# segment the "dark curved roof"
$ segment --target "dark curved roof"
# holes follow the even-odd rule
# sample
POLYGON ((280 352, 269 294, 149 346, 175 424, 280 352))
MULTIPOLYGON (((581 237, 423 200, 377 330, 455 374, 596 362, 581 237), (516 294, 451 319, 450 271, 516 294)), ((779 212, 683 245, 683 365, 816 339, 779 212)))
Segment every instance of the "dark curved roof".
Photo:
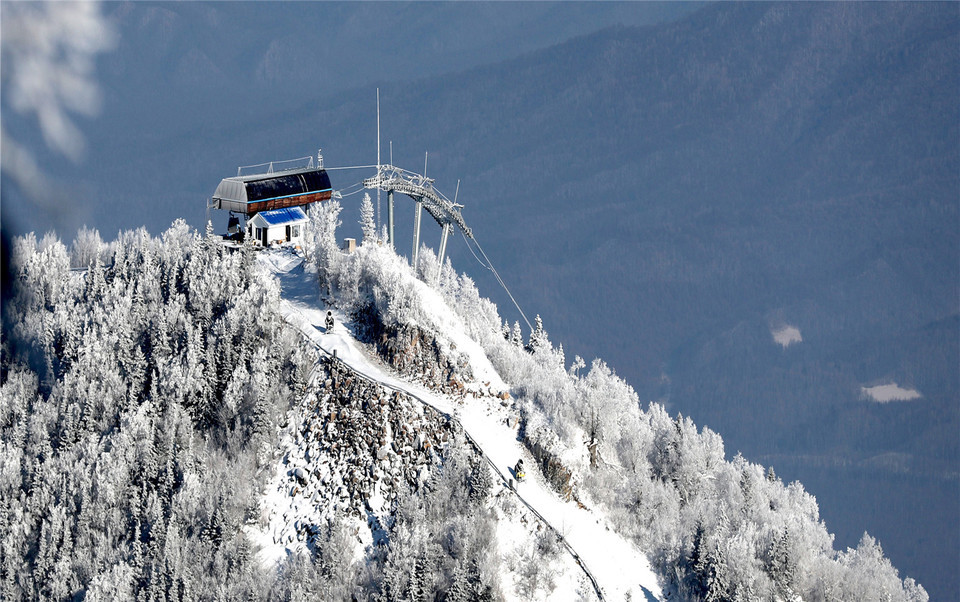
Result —
POLYGON ((331 182, 325 170, 286 175, 278 175, 260 180, 246 182, 246 195, 249 202, 326 190, 331 189, 331 182))
POLYGON ((271 199, 289 197, 331 190, 331 183, 325 169, 309 169, 293 170, 270 174, 260 174, 227 178, 223 179, 213 195, 214 200, 231 203, 249 203, 271 199))

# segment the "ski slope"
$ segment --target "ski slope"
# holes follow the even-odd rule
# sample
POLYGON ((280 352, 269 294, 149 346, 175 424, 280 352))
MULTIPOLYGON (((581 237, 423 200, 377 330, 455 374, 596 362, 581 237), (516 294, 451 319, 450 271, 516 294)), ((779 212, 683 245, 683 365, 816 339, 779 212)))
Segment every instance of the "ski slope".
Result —
MULTIPOLYGON (((564 538, 569 550, 577 557, 606 600, 660 600, 662 596, 657 580, 644 554, 628 541, 609 528, 605 516, 564 500, 551 489, 537 469, 537 463, 518 441, 516 429, 508 426, 501 413, 495 412, 482 400, 463 404, 391 374, 390 369, 367 353, 344 324, 344 317, 334 310, 335 326, 330 333, 324 327, 327 309, 318 299, 315 277, 303 270, 293 255, 268 251, 259 255, 265 266, 280 278, 282 299, 281 310, 287 320, 296 327, 325 354, 335 356, 356 372, 391 389, 400 391, 458 420, 464 430, 487 457, 506 487, 510 485, 513 467, 519 457, 524 459, 528 474, 525 482, 514 485, 517 496, 564 538)), ((496 374, 482 350, 471 349, 469 353, 475 374, 496 374)), ((462 333, 445 333, 463 343, 468 337, 462 333)), ((472 345, 479 349, 479 345, 471 340, 472 345)))

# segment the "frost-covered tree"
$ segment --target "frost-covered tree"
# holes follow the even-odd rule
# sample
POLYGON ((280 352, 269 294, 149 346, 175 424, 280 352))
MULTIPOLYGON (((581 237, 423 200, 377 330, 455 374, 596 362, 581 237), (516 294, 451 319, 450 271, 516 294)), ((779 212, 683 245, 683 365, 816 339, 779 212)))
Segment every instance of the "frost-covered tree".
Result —
POLYGON ((314 203, 308 210, 308 222, 305 227, 304 246, 306 250, 308 261, 317 268, 322 281, 326 285, 328 293, 332 293, 332 286, 340 267, 340 260, 341 254, 337 244, 336 234, 339 227, 342 223, 339 218, 342 207, 336 199, 319 203, 314 203))
POLYGON ((521 329, 519 321, 515 321, 514 326, 511 333, 510 342, 516 347, 523 347, 523 338, 521 329))
MULTIPOLYGON (((3 311, 13 326, 0 345, 0 463, 12 469, 0 472, 0 599, 134 599, 168 595, 192 599, 233 598, 266 599, 273 579, 262 573, 240 528, 260 491, 259 448, 274 433, 279 416, 301 393, 310 361, 299 352, 299 340, 277 319, 278 288, 262 276, 245 252, 227 254, 178 221, 158 239, 142 231, 122 233, 110 257, 89 260, 87 273, 70 273, 67 249, 53 237, 15 240, 12 261, 16 295, 4 301, 3 311)), ((79 236, 74 258, 95 250, 111 253, 88 234, 79 236)))
POLYGON ((544 330, 542 320, 539 314, 537 314, 535 320, 533 331, 531 332, 527 346, 528 351, 535 353, 543 350, 550 349, 550 343, 546 331, 544 330))
POLYGON ((361 202, 359 223, 360 223, 363 235, 362 244, 375 244, 379 242, 376 229, 375 216, 374 208, 369 194, 365 193, 361 202))
POLYGON ((107 249, 99 233, 96 229, 89 229, 83 226, 79 231, 70 249, 71 262, 71 266, 77 268, 83 268, 95 264, 101 264, 107 249))
MULTIPOLYGON (((721 437, 681 416, 672 416, 657 402, 642 406, 634 390, 601 361, 594 361, 588 372, 582 359, 565 371, 560 354, 553 350, 541 323, 530 336, 531 353, 526 351, 519 323, 508 332, 495 307, 480 296, 471 280, 445 274, 427 249, 422 251, 421 273, 416 274, 388 248, 365 246, 328 272, 341 285, 335 301, 355 316, 358 322, 394 328, 377 330, 378 337, 415 327, 418 340, 429 342, 439 356, 457 357, 444 333, 449 328, 461 328, 479 343, 506 383, 524 422, 522 440, 553 487, 563 495, 588 500, 607 511, 613 527, 648 551, 666 591, 687 598, 695 588, 698 598, 748 600, 783 598, 786 589, 767 571, 774 542, 789 526, 793 597, 805 599, 881 599, 885 592, 896 600, 925 600, 924 590, 909 579, 901 580, 879 552, 866 543, 861 551, 835 552, 814 500, 798 483, 785 484, 770 471, 741 457, 727 463, 721 437), (703 532, 696 563, 689 562, 698 525, 703 532)), ((384 562, 381 592, 391 592, 385 599, 409 597, 414 564, 426 545, 410 524, 429 523, 428 514, 417 513, 413 523, 401 519, 392 538, 400 552, 384 562)), ((418 593, 452 580, 459 564, 448 565, 440 582, 418 581, 418 593)), ((398 343, 390 340, 376 349, 387 356, 398 343)), ((429 371, 437 365, 424 362, 411 370, 429 371)))
POLYGON ((575 379, 579 377, 579 371, 584 368, 586 364, 582 357, 575 355, 574 360, 569 369, 568 373, 571 378, 575 379))

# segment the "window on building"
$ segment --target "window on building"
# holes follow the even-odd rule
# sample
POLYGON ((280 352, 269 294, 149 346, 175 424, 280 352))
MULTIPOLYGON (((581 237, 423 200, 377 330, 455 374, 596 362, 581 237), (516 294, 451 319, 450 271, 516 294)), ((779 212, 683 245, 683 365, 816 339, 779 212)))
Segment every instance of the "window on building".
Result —
POLYGON ((300 235, 300 225, 293 225, 291 228, 291 238, 298 238, 300 235))

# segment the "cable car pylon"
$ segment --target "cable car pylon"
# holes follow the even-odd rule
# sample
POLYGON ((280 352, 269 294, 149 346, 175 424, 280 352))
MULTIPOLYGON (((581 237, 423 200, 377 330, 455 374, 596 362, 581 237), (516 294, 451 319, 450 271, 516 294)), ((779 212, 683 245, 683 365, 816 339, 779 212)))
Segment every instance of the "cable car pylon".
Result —
POLYGON ((388 243, 395 248, 393 221, 394 209, 393 201, 395 192, 403 194, 414 200, 416 204, 411 265, 416 269, 417 265, 419 246, 421 214, 424 208, 442 228, 441 243, 439 253, 439 262, 442 267, 448 236, 452 227, 457 226, 468 238, 473 238, 472 231, 466 224, 460 212, 462 205, 450 200, 434 187, 434 180, 423 175, 414 173, 391 165, 379 165, 375 176, 363 180, 363 188, 387 191, 388 207, 388 243))

